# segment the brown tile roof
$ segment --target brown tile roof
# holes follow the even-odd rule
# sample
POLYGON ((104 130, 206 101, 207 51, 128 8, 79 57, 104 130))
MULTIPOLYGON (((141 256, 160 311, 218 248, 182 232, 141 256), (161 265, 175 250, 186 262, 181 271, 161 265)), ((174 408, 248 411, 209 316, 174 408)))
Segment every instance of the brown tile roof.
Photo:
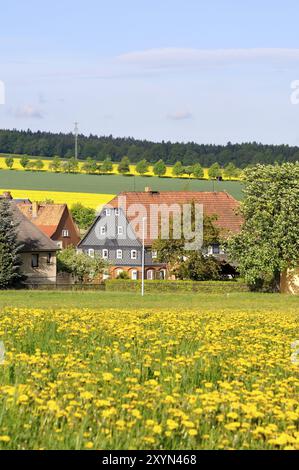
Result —
POLYGON ((36 225, 45 233, 50 237, 52 237, 57 229, 66 208, 66 204, 52 204, 44 203, 38 204, 37 216, 34 218, 33 209, 33 204, 23 203, 18 203, 18 207, 27 218, 28 218, 36 225))
POLYGON ((14 221, 18 224, 17 233, 17 237, 19 242, 22 246, 21 251, 24 252, 57 251, 58 249, 57 245, 21 212, 16 204, 12 202, 12 205, 14 221))
MULTIPOLYGON (((240 207, 239 202, 226 192, 196 192, 186 191, 182 192, 178 191, 163 191, 159 192, 151 191, 145 192, 125 192, 121 193, 109 202, 109 206, 118 207, 119 202, 119 197, 126 197, 126 207, 135 204, 142 204, 146 209, 147 219, 146 244, 151 245, 153 241, 149 238, 150 230, 150 204, 168 204, 166 205, 177 204, 181 205, 194 202, 203 205, 204 215, 211 216, 216 215, 215 225, 221 228, 224 236, 231 234, 238 233, 243 222, 242 216, 237 213, 240 207)), ((130 217, 127 215, 129 222, 137 216, 130 217)))

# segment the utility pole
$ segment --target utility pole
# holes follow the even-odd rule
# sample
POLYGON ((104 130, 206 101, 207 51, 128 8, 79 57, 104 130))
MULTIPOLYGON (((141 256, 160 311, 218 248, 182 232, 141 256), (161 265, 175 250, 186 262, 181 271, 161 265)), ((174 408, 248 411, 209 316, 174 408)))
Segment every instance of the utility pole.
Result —
POLYGON ((78 131, 79 133, 78 124, 80 123, 76 122, 75 123, 75 127, 74 131, 75 137, 75 159, 78 160, 78 131))

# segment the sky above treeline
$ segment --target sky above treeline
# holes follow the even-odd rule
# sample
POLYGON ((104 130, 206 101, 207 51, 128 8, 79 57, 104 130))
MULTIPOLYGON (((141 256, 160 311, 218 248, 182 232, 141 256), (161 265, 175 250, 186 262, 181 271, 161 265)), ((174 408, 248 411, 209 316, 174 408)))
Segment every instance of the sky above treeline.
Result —
POLYGON ((83 2, 66 0, 29 0, 23 1, 12 0, 1 4, 0 57, 0 97, 5 86, 5 103, 0 105, 0 128, 11 128, 68 132, 73 130, 75 121, 79 122, 80 131, 87 134, 126 136, 157 141, 194 141, 200 143, 217 143, 255 141, 265 143, 299 145, 299 104, 291 104, 292 83, 299 80, 298 2, 294 0, 271 0, 241 2, 237 0, 87 0, 83 2))

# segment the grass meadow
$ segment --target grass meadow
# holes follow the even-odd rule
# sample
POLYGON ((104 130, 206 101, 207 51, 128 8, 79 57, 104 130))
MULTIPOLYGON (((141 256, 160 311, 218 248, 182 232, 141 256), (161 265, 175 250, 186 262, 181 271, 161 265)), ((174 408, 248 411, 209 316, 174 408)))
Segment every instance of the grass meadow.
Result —
POLYGON ((0 449, 299 449, 299 408, 298 403, 299 381, 299 365, 291 360, 291 344, 299 338, 299 311, 297 298, 280 295, 240 293, 226 295, 214 294, 147 294, 143 299, 136 293, 92 292, 18 292, 0 292, 0 339, 5 345, 6 355, 0 366, 0 449))

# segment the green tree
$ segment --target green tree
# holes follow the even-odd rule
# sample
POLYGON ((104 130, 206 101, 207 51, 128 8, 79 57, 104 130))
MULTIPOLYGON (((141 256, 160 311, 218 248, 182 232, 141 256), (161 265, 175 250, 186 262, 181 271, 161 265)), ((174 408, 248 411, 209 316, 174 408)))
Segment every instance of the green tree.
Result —
POLYGON ((118 166, 118 172, 121 174, 128 174, 130 171, 130 162, 129 158, 125 156, 125 158, 124 156, 118 166))
POLYGON ((158 163, 157 161, 153 167, 154 176, 155 175, 161 177, 165 175, 166 173, 166 166, 163 160, 159 160, 158 163))
POLYGON ((55 172, 59 172, 61 169, 61 164, 62 164, 61 160, 59 156, 55 156, 51 162, 50 161, 49 168, 50 170, 55 172))
POLYGON ((82 166, 82 170, 89 174, 96 173, 98 166, 96 161, 89 157, 88 157, 86 161, 82 166))
MULTIPOLYGON (((173 237, 173 220, 170 221, 170 235, 169 239, 163 239, 160 235, 153 245, 153 249, 157 251, 158 261, 162 263, 166 263, 170 272, 180 279, 189 279, 198 280, 219 278, 220 267, 218 261, 211 257, 203 254, 210 245, 221 242, 221 234, 219 229, 215 224, 216 217, 212 216, 204 216, 203 225, 203 239, 202 254, 199 250, 194 251, 186 250, 185 245, 186 241, 183 234, 183 226, 181 231, 182 235, 179 239, 173 237)), ((195 205, 192 204, 191 222, 193 232, 195 229, 195 205)))
POLYGON ((79 162, 73 157, 63 163, 62 168, 66 173, 74 173, 78 172, 79 166, 79 162))
POLYGON ((256 290, 261 289, 279 290, 281 273, 290 268, 298 267, 299 239, 299 225, 298 221, 299 207, 299 162, 295 163, 285 163, 281 165, 258 165, 252 168, 248 168, 244 172, 245 179, 244 200, 241 207, 241 211, 244 221, 241 232, 229 242, 228 247, 231 259, 238 263, 238 269, 251 288, 256 290))
POLYGON ((224 168, 223 173, 225 177, 230 179, 237 178, 239 174, 239 171, 234 164, 235 163, 229 162, 224 168))
POLYGON ((20 165, 25 169, 26 169, 30 161, 27 155, 23 155, 20 160, 20 165))
POLYGON ((142 175, 146 174, 149 170, 149 166, 147 160, 144 159, 140 161, 136 164, 136 172, 142 175))
POLYGON ((9 157, 9 156, 5 158, 5 162, 6 166, 10 169, 12 169, 14 162, 14 161, 13 157, 9 157))
POLYGON ((185 174, 187 174, 189 177, 190 178, 194 171, 194 166, 192 165, 190 165, 184 168, 186 169, 184 170, 185 174))
POLYGON ((94 209, 85 207, 80 203, 75 203, 71 208, 71 213, 74 220, 80 229, 86 230, 87 229, 91 226, 94 221, 96 216, 96 212, 94 209))
POLYGON ((43 163, 42 159, 38 159, 37 161, 36 159, 35 166, 36 170, 41 171, 44 167, 44 161, 43 163))
POLYGON ((204 171, 200 163, 196 163, 193 167, 193 174, 196 179, 202 179, 204 176, 204 171))
POLYGON ((101 165, 101 167, 100 169, 102 173, 109 173, 113 171, 113 164, 109 158, 106 158, 101 165))
POLYGON ((14 221, 12 209, 12 205, 9 201, 2 199, 4 200, 0 200, 0 289, 5 289, 19 286, 24 279, 24 277, 21 272, 21 262, 20 253, 21 247, 18 242, 17 235, 18 226, 14 221))
POLYGON ((179 161, 177 162, 176 162, 172 169, 172 175, 176 177, 182 176, 185 172, 184 168, 181 162, 179 161))
POLYGON ((201 281, 210 280, 219 280, 220 278, 221 267, 218 261, 214 257, 210 256, 206 256, 201 252, 196 252, 194 251, 186 256, 184 261, 174 268, 173 272, 178 279, 185 280, 201 281))
POLYGON ((216 162, 209 168, 208 173, 210 179, 215 179, 222 176, 222 170, 219 164, 216 162))
POLYGON ((92 282, 98 275, 102 273, 106 266, 106 264, 101 258, 97 257, 93 258, 84 253, 77 253, 75 248, 71 247, 71 246, 57 253, 57 268, 58 272, 66 272, 71 274, 77 279, 79 283, 88 282, 92 282))

